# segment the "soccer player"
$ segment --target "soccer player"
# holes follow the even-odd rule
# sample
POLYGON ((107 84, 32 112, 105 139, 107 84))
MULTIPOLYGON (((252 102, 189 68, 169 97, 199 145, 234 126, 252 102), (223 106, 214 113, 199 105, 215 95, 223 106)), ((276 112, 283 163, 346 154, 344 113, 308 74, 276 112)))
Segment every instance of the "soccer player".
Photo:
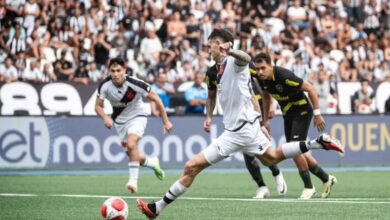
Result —
POLYGON ((170 132, 173 126, 169 120, 160 98, 154 91, 151 91, 150 85, 138 79, 126 75, 126 69, 124 60, 120 58, 115 58, 110 60, 108 66, 110 75, 98 86, 98 95, 95 106, 95 111, 103 120, 105 126, 110 129, 114 126, 121 139, 123 148, 126 148, 129 159, 128 165, 129 169, 129 179, 126 185, 127 189, 132 193, 137 193, 137 186, 139 170, 139 165, 154 169, 156 177, 162 180, 164 177, 164 172, 160 167, 158 158, 148 158, 138 152, 137 145, 143 134, 147 123, 147 117, 150 113, 150 109, 146 108, 144 103, 141 97, 146 97, 155 103, 160 113, 162 119, 164 132, 170 132), (106 115, 103 109, 104 99, 109 100, 113 108, 113 113, 110 117, 106 115))
MULTIPOLYGON (((262 90, 263 94, 262 100, 264 109, 269 109, 271 96, 277 100, 282 110, 284 121, 284 129, 287 142, 296 141, 301 141, 306 140, 311 121, 314 113, 314 124, 321 133, 325 128, 325 122, 320 112, 317 94, 314 87, 309 83, 298 77, 291 71, 271 64, 271 59, 269 55, 265 53, 259 53, 254 59, 257 74, 255 81, 257 80, 262 90), (309 100, 304 93, 308 92, 309 100)), ((306 153, 293 158, 304 184, 304 189, 299 199, 309 199, 315 195, 316 191, 311 181, 309 170, 323 182, 324 188, 322 195, 323 199, 329 197, 333 184, 337 181, 335 177, 326 173, 318 164, 314 157, 310 153, 306 153)), ((270 130, 267 110, 263 115, 263 122, 268 131, 270 130)))
MULTIPOLYGON (((217 92, 223 112, 223 121, 225 129, 221 135, 206 148, 189 160, 184 167, 184 172, 180 179, 173 184, 163 198, 157 202, 149 204, 137 198, 137 204, 142 213, 151 218, 155 218, 171 203, 177 198, 185 193, 192 184, 197 175, 204 169, 228 157, 233 153, 240 151, 251 155, 255 155, 264 165, 269 166, 273 165, 287 158, 291 158, 306 152, 311 149, 319 149, 332 150, 344 152, 344 150, 336 139, 332 138, 328 135, 324 134, 320 136, 315 140, 285 143, 277 149, 273 149, 264 132, 267 132, 265 128, 261 128, 259 123, 260 113, 254 110, 251 100, 250 76, 248 67, 251 57, 243 51, 232 49, 233 41, 233 35, 229 32, 223 29, 214 29, 209 36, 208 47, 209 52, 219 66, 217 92)), ((213 109, 207 109, 207 115, 204 124, 204 129, 210 129, 213 109)), ((208 99, 208 103, 214 100, 208 99)))
MULTIPOLYGON (((253 198, 262 199, 270 197, 270 192, 268 188, 265 183, 261 173, 260 167, 255 157, 244 153, 243 155, 245 162, 246 167, 253 179, 256 183, 258 187, 256 194, 253 198)), ((206 103, 206 109, 214 110, 216 102, 217 83, 218 84, 217 80, 219 65, 215 64, 207 70, 206 75, 206 82, 208 89, 208 98, 210 101, 206 103)), ((280 195, 285 195, 287 192, 287 186, 285 182, 284 178, 277 165, 274 165, 269 167, 275 180, 277 190, 280 195)), ((259 103, 256 96, 252 96, 252 101, 256 111, 260 112, 261 110, 259 103)), ((256 72, 255 67, 253 62, 250 62, 249 67, 249 71, 252 75, 256 72)), ((253 91, 255 95, 259 95, 260 90, 253 85, 253 91)), ((205 129, 206 132, 209 132, 209 129, 205 129)))

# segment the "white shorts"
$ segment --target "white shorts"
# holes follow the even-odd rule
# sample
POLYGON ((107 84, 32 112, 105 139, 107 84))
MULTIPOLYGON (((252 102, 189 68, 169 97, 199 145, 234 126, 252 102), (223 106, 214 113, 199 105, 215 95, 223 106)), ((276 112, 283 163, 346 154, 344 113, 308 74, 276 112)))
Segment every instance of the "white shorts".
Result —
POLYGON ((140 137, 142 137, 147 124, 147 117, 136 117, 128 121, 123 124, 120 124, 114 123, 115 127, 116 130, 123 144, 127 142, 127 138, 129 134, 134 134, 140 137))
POLYGON ((232 154, 236 152, 241 151, 251 156, 256 155, 260 155, 264 154, 271 145, 270 141, 266 137, 261 130, 261 128, 258 119, 252 124, 248 123, 242 128, 238 131, 234 132, 225 130, 223 133, 206 148, 202 152, 206 159, 210 164, 214 164, 228 157, 232 154))

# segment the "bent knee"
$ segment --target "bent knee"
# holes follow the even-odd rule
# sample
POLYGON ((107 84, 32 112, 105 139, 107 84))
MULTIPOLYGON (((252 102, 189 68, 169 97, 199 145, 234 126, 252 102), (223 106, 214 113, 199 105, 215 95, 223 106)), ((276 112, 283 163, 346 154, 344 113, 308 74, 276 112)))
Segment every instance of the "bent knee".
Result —
POLYGON ((185 165, 184 169, 184 173, 185 175, 194 176, 198 173, 199 173, 199 166, 194 162, 190 160, 191 161, 188 161, 185 165))

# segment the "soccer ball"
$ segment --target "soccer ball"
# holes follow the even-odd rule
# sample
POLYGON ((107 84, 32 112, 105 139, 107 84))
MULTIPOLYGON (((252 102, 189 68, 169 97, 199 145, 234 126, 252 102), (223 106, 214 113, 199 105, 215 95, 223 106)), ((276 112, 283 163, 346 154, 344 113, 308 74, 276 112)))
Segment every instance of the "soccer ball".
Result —
POLYGON ((102 205, 101 210, 102 217, 107 220, 126 220, 128 216, 128 206, 126 202, 122 199, 118 197, 111 197, 106 200, 102 205))

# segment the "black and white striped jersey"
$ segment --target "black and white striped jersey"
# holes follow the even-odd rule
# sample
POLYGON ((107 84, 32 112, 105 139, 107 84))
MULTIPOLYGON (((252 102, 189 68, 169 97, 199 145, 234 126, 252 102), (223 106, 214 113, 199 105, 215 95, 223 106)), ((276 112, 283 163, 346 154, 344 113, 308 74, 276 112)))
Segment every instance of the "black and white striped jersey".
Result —
POLYGON ((111 76, 109 76, 99 85, 98 90, 98 98, 103 99, 109 100, 113 108, 113 112, 112 116, 111 116, 115 123, 119 124, 124 123, 129 120, 136 117, 141 116, 145 116, 150 115, 150 109, 145 104, 142 97, 147 97, 151 89, 150 85, 143 81, 127 75, 125 81, 121 87, 115 86, 112 81, 111 76))

